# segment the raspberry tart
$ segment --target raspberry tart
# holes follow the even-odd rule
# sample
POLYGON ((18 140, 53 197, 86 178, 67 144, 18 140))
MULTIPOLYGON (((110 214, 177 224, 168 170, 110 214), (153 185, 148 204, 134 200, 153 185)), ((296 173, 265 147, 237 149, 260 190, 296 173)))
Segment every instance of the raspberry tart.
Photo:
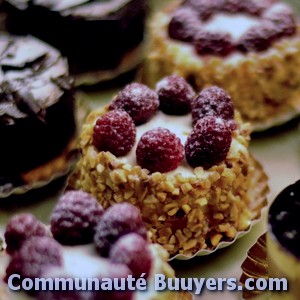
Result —
POLYGON ((144 26, 146 11, 146 0, 114 0, 104 1, 98 0, 62 1, 58 0, 32 1, 6 0, 3 5, 7 13, 7 29, 14 34, 31 34, 59 49, 69 61, 71 73, 75 76, 75 84, 93 84, 99 81, 109 79, 122 73, 130 71, 140 63, 142 56, 142 48, 141 43, 143 39, 144 26))
POLYGON ((69 76, 67 62, 63 59, 58 51, 46 44, 32 37, 17 37, 1 34, 0 39, 0 64, 1 68, 0 77, 1 90, 0 109, 0 134, 1 138, 0 157, 0 194, 5 194, 16 187, 31 184, 40 180, 47 180, 55 173, 66 169, 69 161, 69 155, 74 146, 75 129, 74 110, 74 100, 72 82, 69 76))
POLYGON ((198 90, 208 85, 217 85, 228 91, 232 97, 235 106, 240 112, 245 120, 253 123, 256 130, 261 130, 284 122, 298 114, 300 110, 300 76, 298 70, 300 66, 300 47, 299 30, 295 13, 288 5, 275 0, 252 0, 246 1, 224 0, 187 0, 185 1, 175 1, 163 11, 156 13, 150 25, 150 44, 146 64, 144 70, 144 81, 151 86, 163 77, 171 73, 175 73, 184 77, 198 90))
MULTIPOLYGON (((47 299, 58 300, 68 299, 89 300, 107 299, 116 300, 120 299, 133 300, 141 299, 146 300, 182 299, 187 300, 193 299, 190 294, 178 292, 157 292, 154 288, 154 274, 163 274, 168 278, 174 278, 174 270, 166 263, 168 256, 167 251, 158 245, 150 244, 147 239, 147 232, 139 211, 136 207, 128 203, 117 204, 104 211, 101 205, 91 195, 81 191, 67 191, 59 200, 51 216, 49 228, 30 214, 15 215, 9 222, 5 230, 6 254, 2 253, 1 262, 7 266, 4 281, 8 282, 9 277, 13 274, 19 274, 21 280, 25 278, 44 278, 51 279, 58 278, 73 279, 77 278, 112 279, 131 277, 137 279, 142 276, 147 282, 148 289, 144 291, 133 291, 128 289, 120 291, 109 291, 90 289, 83 291, 66 289, 66 291, 24 290, 20 293, 9 290, 7 286, 2 287, 7 300, 47 299)), ((17 279, 14 284, 18 284, 17 279)))
POLYGON ((227 92, 217 86, 206 88, 197 95, 193 89, 182 77, 171 75, 158 82, 155 91, 142 84, 134 83, 128 85, 116 95, 110 105, 92 112, 83 127, 80 144, 82 156, 69 183, 72 188, 81 189, 94 195, 105 208, 120 202, 129 202, 140 209, 144 221, 151 234, 152 242, 160 244, 173 256, 180 254, 190 258, 200 250, 213 250, 223 241, 233 240, 239 231, 248 230, 251 220, 260 216, 260 207, 266 203, 257 199, 253 209, 253 199, 251 190, 255 189, 253 179, 258 181, 256 186, 266 185, 266 178, 260 167, 252 158, 248 150, 250 127, 242 122, 238 113, 234 111, 231 98, 227 92))

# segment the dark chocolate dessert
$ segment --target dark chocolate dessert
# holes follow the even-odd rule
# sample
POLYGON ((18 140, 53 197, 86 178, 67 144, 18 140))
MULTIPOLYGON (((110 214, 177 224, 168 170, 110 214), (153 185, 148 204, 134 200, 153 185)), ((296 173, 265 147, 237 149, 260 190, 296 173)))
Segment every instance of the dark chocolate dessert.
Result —
POLYGON ((0 157, 0 185, 2 186, 8 183, 15 183, 20 184, 25 181, 25 174, 61 155, 72 140, 75 132, 75 124, 73 110, 74 99, 73 95, 72 82, 68 75, 68 65, 57 50, 32 37, 14 37, 6 35, 0 35, 0 134, 1 138, 0 157))
POLYGON ((101 70, 111 70, 117 68, 126 54, 137 47, 143 39, 144 22, 145 12, 145 0, 75 0, 71 1, 51 0, 45 0, 41 1, 35 0, 28 1, 6 0, 4 4, 6 10, 8 14, 8 30, 15 34, 31 34, 45 41, 60 50, 69 60, 71 71, 75 74, 79 74, 93 72, 101 70))
POLYGON ((268 262, 269 266, 268 270, 270 278, 286 278, 288 282, 288 292, 279 294, 280 298, 275 299, 299 299, 300 264, 300 249, 299 245, 300 237, 300 224, 299 220, 300 210, 300 181, 298 181, 294 184, 289 186, 280 193, 271 206, 269 213, 269 218, 267 236, 267 246, 268 262))

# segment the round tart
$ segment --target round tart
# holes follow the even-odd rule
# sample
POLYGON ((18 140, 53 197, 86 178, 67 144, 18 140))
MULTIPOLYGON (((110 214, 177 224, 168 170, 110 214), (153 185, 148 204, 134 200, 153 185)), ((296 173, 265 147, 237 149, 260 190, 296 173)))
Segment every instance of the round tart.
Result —
POLYGON ((0 75, 1 94, 0 105, 0 134, 1 138, 0 159, 1 168, 0 173, 0 193, 5 193, 15 187, 35 182, 41 180, 47 180, 55 173, 66 169, 71 151, 74 147, 75 125, 73 108, 74 102, 72 82, 68 74, 68 65, 57 50, 32 37, 16 37, 5 35, 0 35, 0 64, 1 68, 0 75))
POLYGON ((141 43, 143 39, 144 22, 146 10, 145 0, 127 0, 93 1, 89 0, 71 1, 22 1, 8 0, 3 2, 8 15, 7 26, 9 31, 16 34, 31 34, 45 41, 61 51, 69 60, 71 72, 75 75, 76 84, 92 84, 115 77, 136 67, 140 63, 142 56, 142 50, 141 43))
POLYGON ((230 96, 222 88, 214 87, 204 89, 197 97, 192 88, 182 77, 170 76, 157 83, 156 92, 141 84, 134 83, 127 86, 115 97, 110 105, 92 112, 83 127, 80 144, 82 156, 69 183, 72 188, 84 190, 94 195, 105 208, 120 202, 130 202, 141 210, 144 222, 151 234, 152 242, 160 244, 173 256, 179 254, 190 257, 202 249, 214 249, 221 241, 234 239, 238 232, 249 228, 253 215, 250 191, 256 187, 251 180, 259 169, 248 151, 250 129, 248 124, 244 124, 233 108, 230 96))
POLYGON ((123 291, 99 291, 95 290, 85 291, 73 291, 67 288, 65 292, 61 291, 32 291, 12 292, 6 285, 1 286, 6 300, 53 299, 75 299, 86 300, 111 299, 137 300, 192 299, 191 295, 187 293, 165 291, 161 292, 155 291, 155 285, 154 278, 156 274, 162 274, 169 278, 174 278, 174 270, 167 264, 168 252, 158 245, 150 244, 147 240, 147 232, 137 208, 128 204, 117 204, 104 212, 102 206, 90 195, 81 191, 68 191, 61 197, 51 216, 50 229, 30 214, 22 214, 14 216, 8 223, 5 231, 6 253, 1 253, 1 266, 7 266, 4 278, 6 282, 12 274, 18 274, 22 278, 42 278, 53 279, 57 278, 80 279, 91 278, 100 280, 109 278, 113 279, 122 278, 127 279, 130 275, 136 279, 143 277, 147 282, 147 290, 134 292, 127 289, 123 291), (108 254, 103 250, 109 248, 108 254))
POLYGON ((298 70, 300 66, 300 47, 299 30, 295 15, 290 7, 286 4, 271 0, 260 1, 256 0, 245 1, 217 0, 213 1, 203 0, 187 1, 175 1, 163 11, 156 14, 150 25, 150 42, 148 54, 144 70, 144 81, 152 86, 161 78, 171 73, 175 73, 184 77, 198 90, 208 85, 217 85, 228 91, 232 97, 236 108, 240 111, 245 121, 251 121, 256 129, 260 130, 283 122, 299 113, 300 109, 300 78, 298 70))

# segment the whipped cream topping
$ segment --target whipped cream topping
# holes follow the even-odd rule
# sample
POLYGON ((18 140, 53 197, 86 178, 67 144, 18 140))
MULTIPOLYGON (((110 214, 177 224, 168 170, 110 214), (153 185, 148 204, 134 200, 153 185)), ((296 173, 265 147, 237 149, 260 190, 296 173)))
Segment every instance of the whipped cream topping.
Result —
POLYGON ((218 13, 213 16, 207 22, 203 24, 203 29, 213 32, 226 32, 230 33, 234 41, 236 42, 252 27, 260 24, 259 18, 244 14, 241 13, 236 15, 223 13, 218 13))

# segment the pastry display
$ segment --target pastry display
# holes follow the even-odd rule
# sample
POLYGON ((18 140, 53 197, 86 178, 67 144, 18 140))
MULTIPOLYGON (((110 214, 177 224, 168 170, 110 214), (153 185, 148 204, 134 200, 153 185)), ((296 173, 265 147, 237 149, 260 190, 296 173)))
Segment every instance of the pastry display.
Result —
MULTIPOLYGON (((251 156, 248 150, 250 127, 242 122, 238 112, 234 111, 230 95, 224 90, 216 86, 207 88, 197 95, 192 88, 182 77, 171 75, 158 82, 155 91, 142 84, 134 83, 128 85, 116 95, 110 105, 93 111, 89 116, 82 130, 80 144, 82 156, 72 177, 69 182, 70 188, 81 189, 94 195, 105 208, 120 202, 129 202, 141 210, 143 220, 151 234, 151 241, 162 245, 172 256, 180 254, 190 257, 204 249, 214 249, 223 241, 233 240, 239 231, 247 230, 252 220, 260 215, 260 209, 254 212, 251 191, 261 186, 261 182, 254 183, 253 179, 257 177, 265 183, 266 177, 261 169, 251 156), (263 173, 262 177, 256 176, 263 173)), ((262 193, 267 193, 267 187, 262 193)))
POLYGON ((15 37, 7 35, 0 35, 0 87, 1 91, 0 108, 0 134, 1 138, 0 157, 0 194, 14 187, 47 179, 54 173, 65 169, 70 151, 74 148, 75 126, 73 107, 74 102, 72 82, 68 74, 68 65, 57 50, 32 37, 15 37))
POLYGON ((146 0, 124 0, 94 1, 90 0, 70 1, 25 1, 5 0, 4 4, 8 15, 7 22, 8 30, 15 34, 31 34, 45 41, 60 50, 69 60, 71 72, 75 75, 77 84, 91 84, 96 83, 100 80, 108 79, 133 69, 141 62, 142 54, 141 43, 143 39, 144 23, 146 11, 146 0))
POLYGON ((299 30, 295 14, 289 5, 273 0, 251 0, 247 1, 217 0, 213 1, 205 0, 187 0, 185 1, 174 1, 164 10, 157 13, 153 18, 150 25, 150 42, 143 76, 146 83, 153 87, 163 76, 175 73, 187 79, 198 91, 209 85, 217 85, 228 91, 232 97, 236 109, 240 111, 245 121, 252 122, 256 130, 264 129, 286 121, 300 113, 300 76, 298 70, 300 66, 300 47, 299 30))
POLYGON ((14 274, 20 275, 20 279, 29 278, 44 278, 48 279, 61 278, 75 279, 96 278, 100 281, 110 279, 126 279, 130 276, 136 280, 141 277, 147 280, 147 290, 143 291, 126 289, 118 291, 93 290, 43 291, 31 290, 19 292, 12 292, 7 286, 4 290, 9 300, 50 299, 79 299, 91 300, 104 299, 153 300, 176 299, 192 299, 190 294, 178 292, 157 292, 154 288, 154 274, 163 274, 168 278, 174 278, 174 270, 166 263, 168 256, 167 251, 158 245, 150 244, 147 240, 147 233, 146 228, 142 221, 139 210, 129 203, 117 204, 105 211, 95 198, 83 191, 68 191, 60 198, 51 216, 50 229, 30 214, 20 214, 11 218, 6 228, 5 237, 7 248, 1 259, 7 261, 6 274, 4 280, 8 282, 9 277, 14 274))

